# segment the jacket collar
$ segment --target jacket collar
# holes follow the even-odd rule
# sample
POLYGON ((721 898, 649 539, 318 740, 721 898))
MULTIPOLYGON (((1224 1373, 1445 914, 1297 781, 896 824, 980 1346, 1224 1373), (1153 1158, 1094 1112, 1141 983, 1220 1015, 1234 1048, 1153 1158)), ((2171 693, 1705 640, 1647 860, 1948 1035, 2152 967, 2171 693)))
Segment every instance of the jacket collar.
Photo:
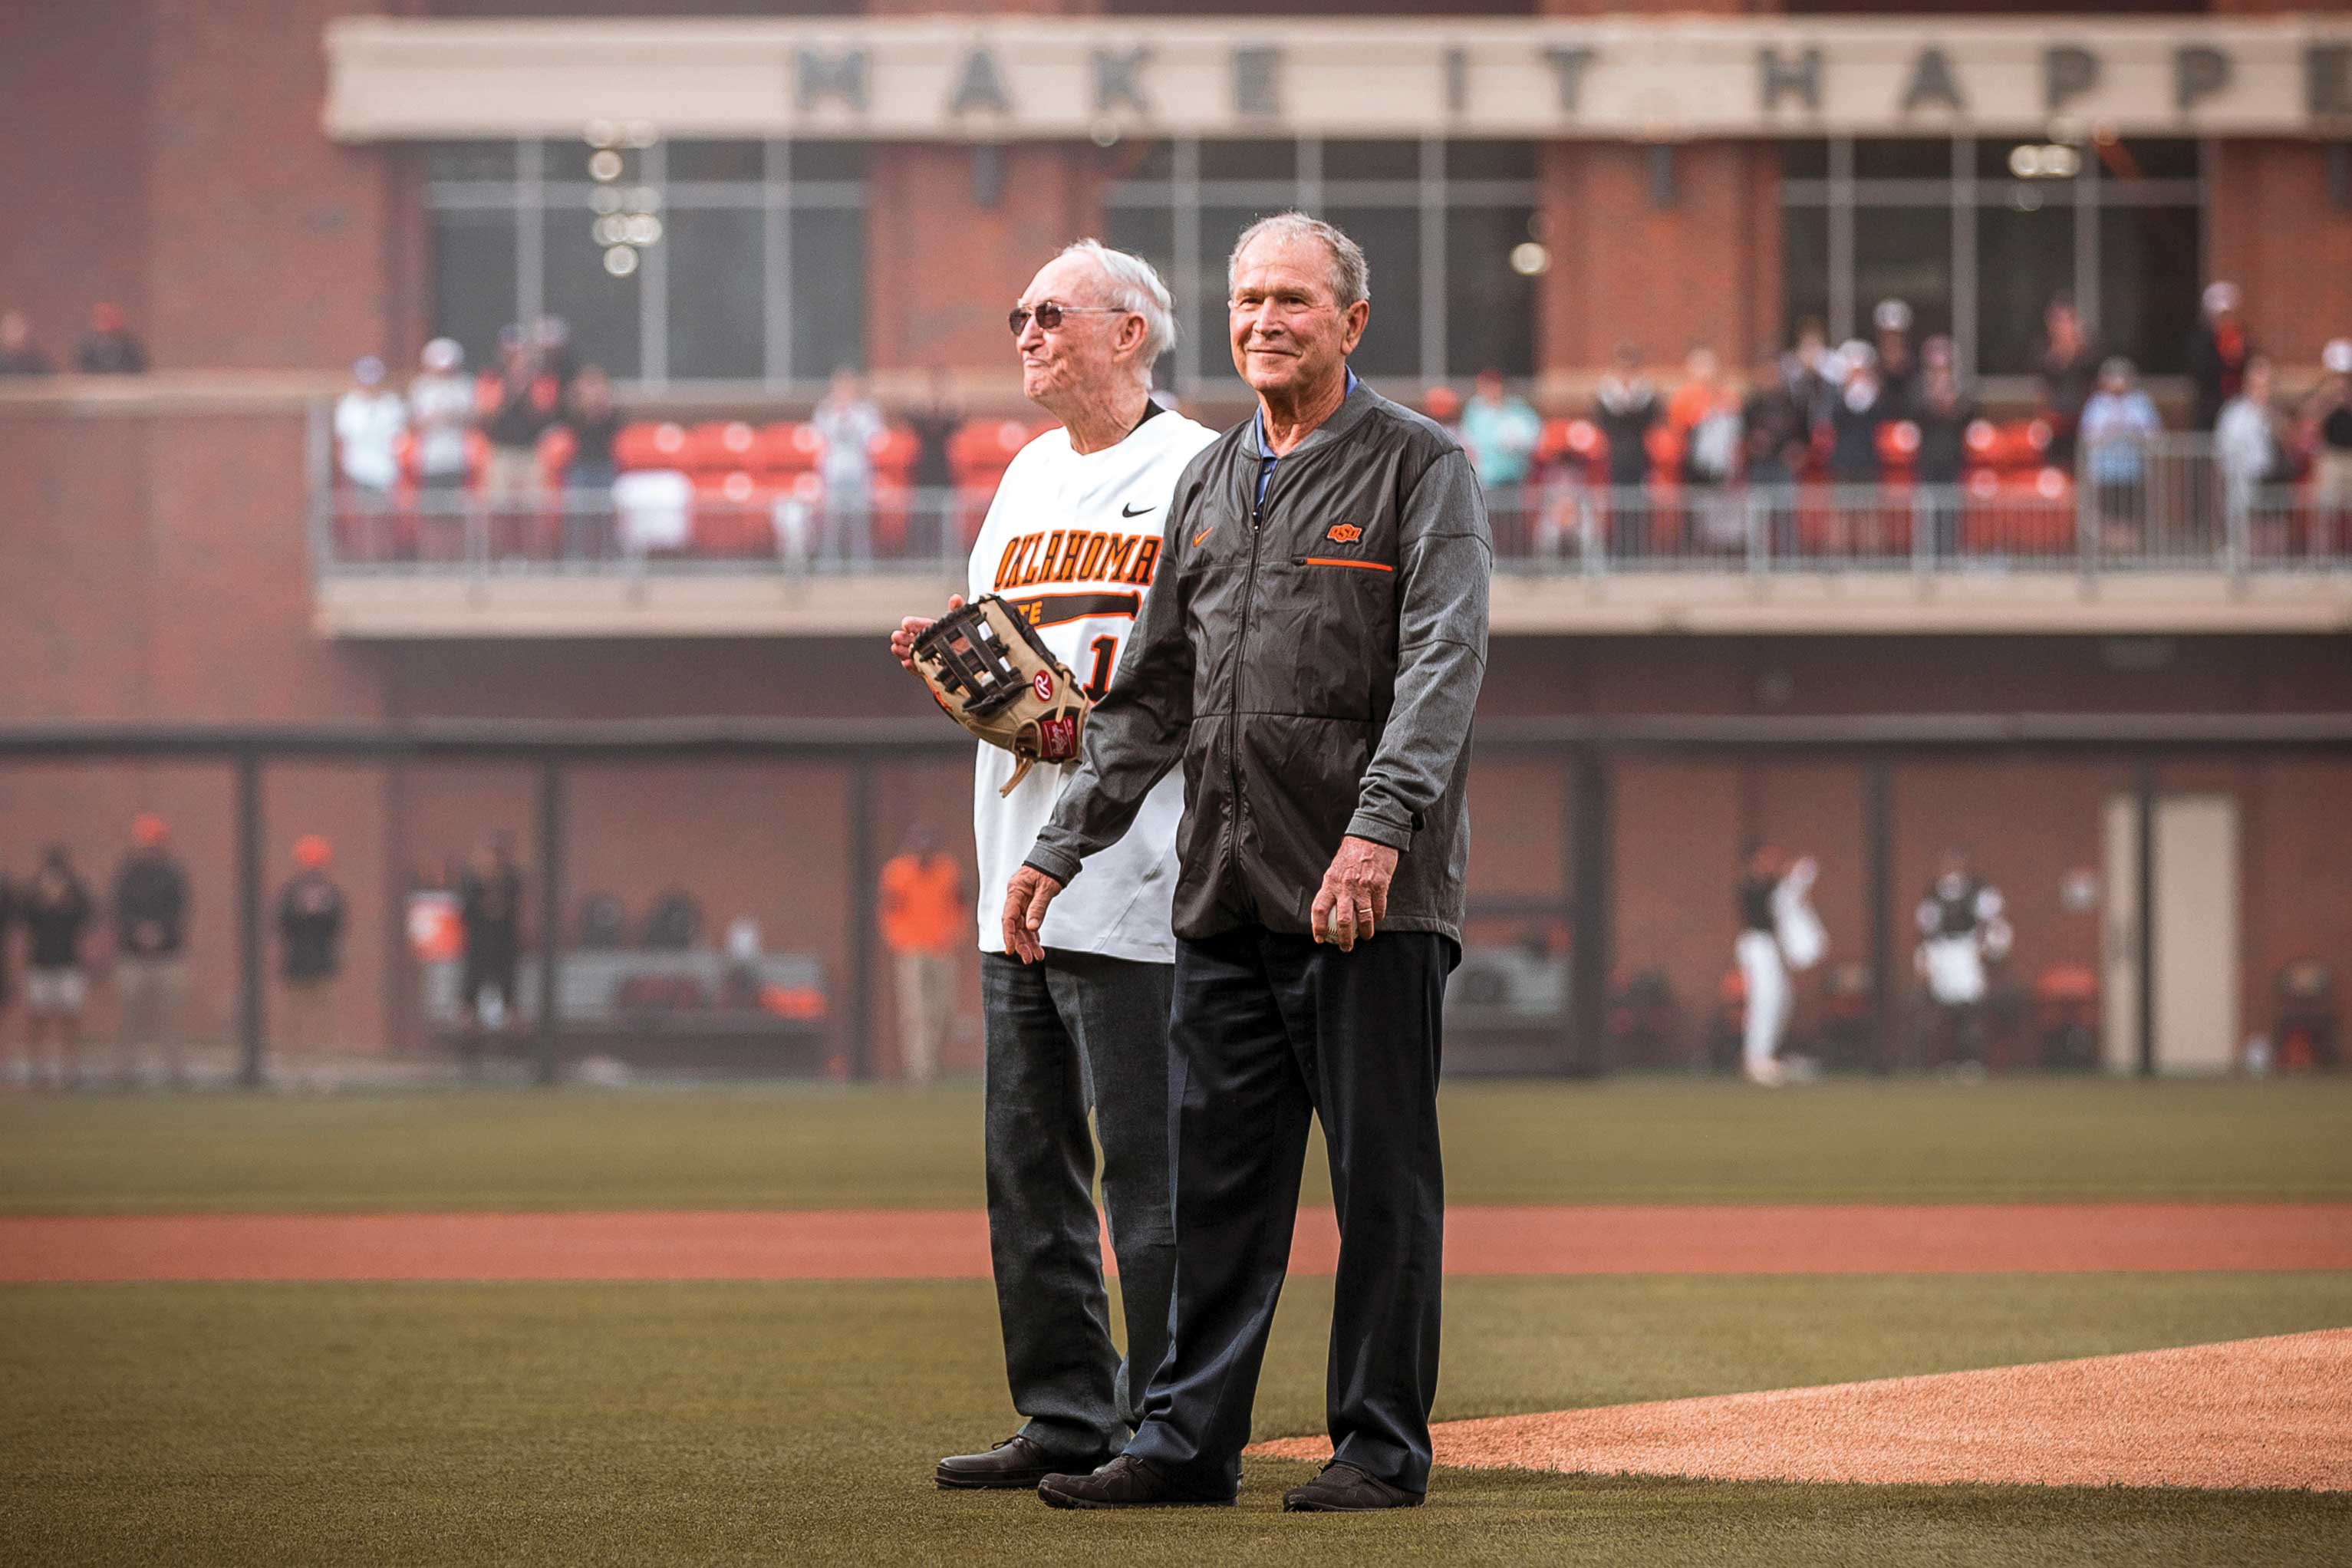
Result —
MULTIPOLYGON (((1339 407, 1327 420, 1307 435, 1290 452, 1280 455, 1284 458, 1296 457, 1345 437, 1381 398, 1349 368, 1348 390, 1339 407)), ((1254 410, 1243 437, 1244 449, 1252 457, 1261 458, 1266 455, 1260 438, 1263 426, 1263 407, 1254 410)))

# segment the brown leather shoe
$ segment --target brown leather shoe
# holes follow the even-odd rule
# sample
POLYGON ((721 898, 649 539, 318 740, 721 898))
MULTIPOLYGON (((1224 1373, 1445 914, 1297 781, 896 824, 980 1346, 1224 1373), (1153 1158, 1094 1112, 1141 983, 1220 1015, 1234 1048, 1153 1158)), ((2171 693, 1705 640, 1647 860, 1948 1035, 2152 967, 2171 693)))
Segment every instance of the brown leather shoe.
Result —
MULTIPOLYGON (((939 1462, 934 1475, 939 1488, 955 1489, 1026 1489, 1035 1487, 1049 1475, 1087 1464, 1083 1458, 1055 1458, 1024 1434, 1017 1434, 982 1453, 949 1457, 939 1462)), ((1097 1458, 1095 1464, 1108 1462, 1108 1455, 1097 1458)))
POLYGON ((1285 1493, 1284 1511, 1362 1512, 1422 1506, 1424 1494, 1408 1491, 1375 1478, 1354 1465, 1334 1460, 1312 1481, 1285 1493))
POLYGON ((1235 1500, 1231 1494, 1206 1495, 1187 1489, 1141 1458, 1121 1454, 1088 1475, 1053 1474, 1044 1478, 1037 1488, 1040 1500, 1057 1509, 1084 1510, 1185 1506, 1233 1506, 1235 1500))

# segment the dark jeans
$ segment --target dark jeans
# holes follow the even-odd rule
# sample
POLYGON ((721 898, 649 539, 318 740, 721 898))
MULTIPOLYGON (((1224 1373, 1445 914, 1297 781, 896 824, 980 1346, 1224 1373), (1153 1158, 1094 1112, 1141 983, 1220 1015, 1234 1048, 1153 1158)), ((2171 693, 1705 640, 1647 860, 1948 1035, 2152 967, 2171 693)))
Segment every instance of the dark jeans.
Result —
POLYGON ((1026 1434, 1051 1456, 1072 1460, 1118 1451, 1139 1417, 1142 1385, 1165 1354, 1174 1246, 1171 1216, 1168 1037, 1171 966, 1053 950, 1034 966, 993 952, 982 954, 985 1041, 987 1200, 992 1260, 1010 1388, 1026 1434), (1092 1185, 1095 1163, 1087 1115, 1091 1107, 1103 1152, 1102 1185, 1120 1282, 1129 1356, 1122 1363, 1110 1336, 1092 1185))
POLYGON ((1428 1420, 1438 1372, 1444 1201, 1436 1105, 1444 983, 1458 954, 1450 939, 1432 933, 1386 932, 1346 953, 1307 937, 1249 928, 1178 945, 1171 1037, 1177 1121, 1177 1266, 1172 1347, 1146 1395, 1145 1422, 1128 1449, 1205 1492, 1235 1490, 1265 1347, 1288 1262, 1310 1115, 1323 1121, 1341 1237, 1330 1341, 1326 1410, 1337 1457, 1410 1492, 1426 1490, 1431 1457, 1428 1420))

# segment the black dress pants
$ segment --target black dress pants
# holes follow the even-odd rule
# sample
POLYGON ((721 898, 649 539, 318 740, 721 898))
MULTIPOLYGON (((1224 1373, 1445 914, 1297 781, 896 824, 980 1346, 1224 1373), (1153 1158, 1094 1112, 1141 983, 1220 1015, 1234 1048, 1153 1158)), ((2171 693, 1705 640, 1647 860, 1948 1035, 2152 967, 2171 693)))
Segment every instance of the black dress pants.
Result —
POLYGON ((1326 1405, 1337 1457, 1408 1491, 1425 1491, 1431 1458, 1428 1422, 1438 1371, 1444 1204, 1436 1103, 1444 983, 1458 954, 1451 939, 1436 933, 1385 932, 1346 952, 1256 926, 1178 944, 1171 1032, 1177 1258, 1169 1352, 1145 1395, 1144 1422, 1127 1449, 1205 1491, 1236 1490, 1265 1347, 1288 1262, 1310 1116, 1322 1118, 1341 1240, 1335 1292, 1326 1405))

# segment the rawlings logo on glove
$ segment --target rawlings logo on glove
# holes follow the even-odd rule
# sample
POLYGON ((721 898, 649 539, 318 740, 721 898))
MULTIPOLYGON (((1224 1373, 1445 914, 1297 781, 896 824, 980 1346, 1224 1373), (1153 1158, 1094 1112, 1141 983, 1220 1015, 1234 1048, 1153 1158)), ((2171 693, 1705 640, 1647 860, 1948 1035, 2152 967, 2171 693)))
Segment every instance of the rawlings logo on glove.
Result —
POLYGON ((936 621, 917 638, 912 648, 915 670, 948 714, 980 739, 1015 753, 1020 764, 999 794, 1008 796, 1038 761, 1065 763, 1077 759, 1085 718, 1092 706, 1067 668, 1047 648, 1025 616, 997 595, 989 594, 936 621))

